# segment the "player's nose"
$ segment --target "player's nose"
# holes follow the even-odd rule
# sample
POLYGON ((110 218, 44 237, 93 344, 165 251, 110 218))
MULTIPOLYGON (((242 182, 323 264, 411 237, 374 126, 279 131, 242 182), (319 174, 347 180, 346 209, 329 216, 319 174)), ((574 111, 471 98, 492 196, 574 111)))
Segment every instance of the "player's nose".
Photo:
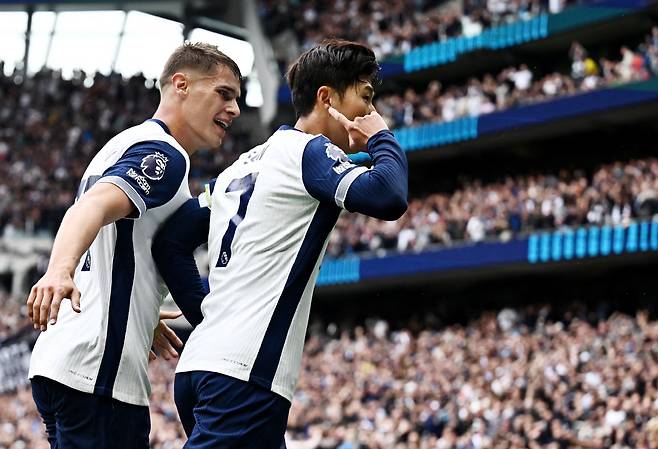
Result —
POLYGON ((237 99, 233 99, 232 101, 228 103, 226 109, 227 113, 231 115, 233 119, 234 119, 240 116, 241 112, 236 100, 237 99))

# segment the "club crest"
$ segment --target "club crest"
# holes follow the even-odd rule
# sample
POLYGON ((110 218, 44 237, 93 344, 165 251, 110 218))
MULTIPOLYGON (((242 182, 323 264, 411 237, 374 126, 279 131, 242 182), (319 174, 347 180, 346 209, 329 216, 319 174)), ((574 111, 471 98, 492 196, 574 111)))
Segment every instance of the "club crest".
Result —
POLYGON ((325 143, 327 157, 339 163, 348 162, 349 160, 348 156, 341 149, 335 145, 331 143, 325 143))
POLYGON ((148 178, 152 180, 160 180, 164 175, 166 167, 168 160, 164 155, 158 152, 154 152, 156 153, 143 157, 140 167, 142 168, 142 173, 148 178))

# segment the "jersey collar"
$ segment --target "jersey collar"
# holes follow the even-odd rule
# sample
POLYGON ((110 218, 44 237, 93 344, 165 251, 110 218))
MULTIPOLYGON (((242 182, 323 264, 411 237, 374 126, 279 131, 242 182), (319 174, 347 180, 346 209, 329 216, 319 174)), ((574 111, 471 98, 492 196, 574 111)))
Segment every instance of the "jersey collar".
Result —
POLYGON ((302 132, 302 131, 289 125, 283 125, 278 128, 278 131, 291 130, 297 131, 298 132, 302 132))
POLYGON ((149 119, 146 121, 151 121, 156 123, 162 127, 165 132, 171 136, 171 133, 167 125, 161 120, 153 118, 149 119))

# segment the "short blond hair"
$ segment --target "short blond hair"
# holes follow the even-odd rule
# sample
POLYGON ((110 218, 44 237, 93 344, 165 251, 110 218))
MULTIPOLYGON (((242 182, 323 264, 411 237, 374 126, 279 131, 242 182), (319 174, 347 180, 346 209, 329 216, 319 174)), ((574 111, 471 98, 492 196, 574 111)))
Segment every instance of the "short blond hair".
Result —
POLYGON ((184 69, 191 69, 196 70, 204 74, 210 74, 219 66, 224 66, 228 68, 235 74, 240 82, 242 78, 239 68, 234 60, 219 50, 217 46, 201 42, 195 43, 186 42, 175 50, 170 56, 165 64, 163 71, 159 79, 160 89, 171 81, 171 77, 176 73, 184 69))

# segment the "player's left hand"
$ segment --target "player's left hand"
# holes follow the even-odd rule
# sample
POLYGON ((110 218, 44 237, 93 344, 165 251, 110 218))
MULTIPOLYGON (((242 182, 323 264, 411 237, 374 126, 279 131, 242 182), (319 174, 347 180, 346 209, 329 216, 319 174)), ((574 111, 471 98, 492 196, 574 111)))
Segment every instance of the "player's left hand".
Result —
POLYGON ((159 316, 160 320, 154 331, 154 336, 152 348, 149 354, 149 361, 154 361, 157 357, 156 352, 166 360, 170 360, 178 358, 178 353, 175 348, 181 348, 184 344, 170 327, 162 320, 179 318, 183 313, 179 311, 161 311, 159 316))

